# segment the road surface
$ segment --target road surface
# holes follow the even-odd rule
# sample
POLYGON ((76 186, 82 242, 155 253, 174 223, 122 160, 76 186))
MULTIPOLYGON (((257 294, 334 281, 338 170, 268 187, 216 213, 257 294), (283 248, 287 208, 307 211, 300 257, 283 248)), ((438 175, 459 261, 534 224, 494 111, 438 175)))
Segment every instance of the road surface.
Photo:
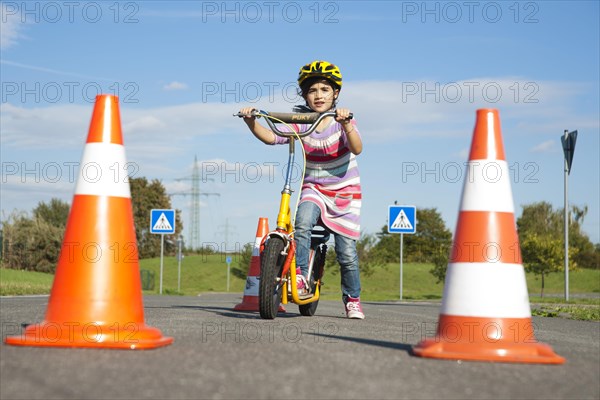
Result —
MULTIPOLYGON (((242 298, 241 294, 215 294, 192 297, 170 296, 148 296, 144 298, 146 323, 161 330, 165 336, 175 337, 173 345, 151 350, 124 350, 21 347, 2 344, 0 362, 0 398, 6 399, 304 399, 600 399, 600 323, 553 318, 533 317, 536 339, 551 346, 556 353, 566 358, 566 363, 560 366, 433 360, 411 356, 411 347, 423 338, 434 335, 439 313, 439 303, 365 302, 363 307, 367 317, 364 321, 345 319, 341 301, 321 301, 315 317, 301 317, 295 305, 286 305, 287 312, 272 321, 261 320, 257 313, 236 312, 232 309, 242 298)), ((22 333, 21 325, 42 322, 49 298, 40 297, 4 297, 0 299, 0 313, 3 337, 22 333)))

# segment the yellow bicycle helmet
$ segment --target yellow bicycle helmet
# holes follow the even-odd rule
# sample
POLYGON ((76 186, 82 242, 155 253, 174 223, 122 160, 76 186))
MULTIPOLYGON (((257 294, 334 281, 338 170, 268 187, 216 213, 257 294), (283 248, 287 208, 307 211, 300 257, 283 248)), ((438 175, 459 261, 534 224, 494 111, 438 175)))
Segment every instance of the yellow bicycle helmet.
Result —
POLYGON ((327 79, 331 81, 341 89, 342 85, 342 75, 339 68, 335 65, 326 61, 318 60, 307 64, 303 66, 300 70, 298 78, 298 85, 301 86, 303 82, 307 79, 314 77, 321 77, 327 79))

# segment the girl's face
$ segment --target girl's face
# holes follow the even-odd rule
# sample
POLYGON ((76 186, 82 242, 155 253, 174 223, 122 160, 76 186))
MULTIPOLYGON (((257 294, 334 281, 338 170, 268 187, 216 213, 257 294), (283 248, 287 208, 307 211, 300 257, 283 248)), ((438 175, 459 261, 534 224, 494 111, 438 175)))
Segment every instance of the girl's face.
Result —
POLYGON ((305 99, 309 107, 316 112, 322 113, 328 111, 332 108, 340 90, 334 89, 329 83, 320 81, 322 82, 317 82, 310 86, 305 95, 305 99))

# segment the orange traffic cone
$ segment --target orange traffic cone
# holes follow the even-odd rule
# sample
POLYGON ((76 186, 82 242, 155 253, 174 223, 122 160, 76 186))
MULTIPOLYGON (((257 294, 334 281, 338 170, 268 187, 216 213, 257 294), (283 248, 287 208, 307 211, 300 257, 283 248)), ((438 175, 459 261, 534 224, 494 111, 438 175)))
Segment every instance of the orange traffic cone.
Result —
POLYGON ((528 363, 561 364, 566 360, 555 354, 549 345, 538 343, 535 338, 524 271, 516 228, 508 165, 505 158, 498 111, 494 109, 479 109, 477 115, 454 240, 447 271, 441 311, 439 319, 436 337, 423 340, 413 348, 413 353, 418 356, 434 358, 528 363))
MULTIPOLYGON (((259 289, 260 265, 260 246, 263 239, 269 231, 268 222, 268 218, 260 217, 259 219, 253 251, 242 302, 238 304, 234 307, 234 310, 241 311, 259 311, 258 295, 259 289)), ((281 304, 278 311, 283 312, 286 311, 281 304)))
POLYGON ((5 343, 13 345, 39 346, 145 349, 168 345, 174 340, 169 337, 163 337, 160 331, 144 324, 141 282, 129 184, 125 177, 116 175, 114 171, 127 171, 117 96, 99 95, 96 100, 89 131, 80 166, 79 174, 45 318, 42 323, 28 326, 21 336, 6 337, 5 343))

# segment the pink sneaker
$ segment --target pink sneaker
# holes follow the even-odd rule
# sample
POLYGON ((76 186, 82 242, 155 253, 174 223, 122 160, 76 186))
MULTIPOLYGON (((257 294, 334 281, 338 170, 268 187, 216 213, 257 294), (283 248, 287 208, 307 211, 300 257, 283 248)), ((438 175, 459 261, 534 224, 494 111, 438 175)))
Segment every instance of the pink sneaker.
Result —
POLYGON ((351 319, 364 319, 365 317, 360 302, 360 298, 353 298, 348 295, 345 306, 347 317, 351 319))
POLYGON ((302 274, 300 268, 297 268, 296 273, 296 282, 299 296, 304 296, 309 294, 309 287, 308 283, 306 279, 302 274))

